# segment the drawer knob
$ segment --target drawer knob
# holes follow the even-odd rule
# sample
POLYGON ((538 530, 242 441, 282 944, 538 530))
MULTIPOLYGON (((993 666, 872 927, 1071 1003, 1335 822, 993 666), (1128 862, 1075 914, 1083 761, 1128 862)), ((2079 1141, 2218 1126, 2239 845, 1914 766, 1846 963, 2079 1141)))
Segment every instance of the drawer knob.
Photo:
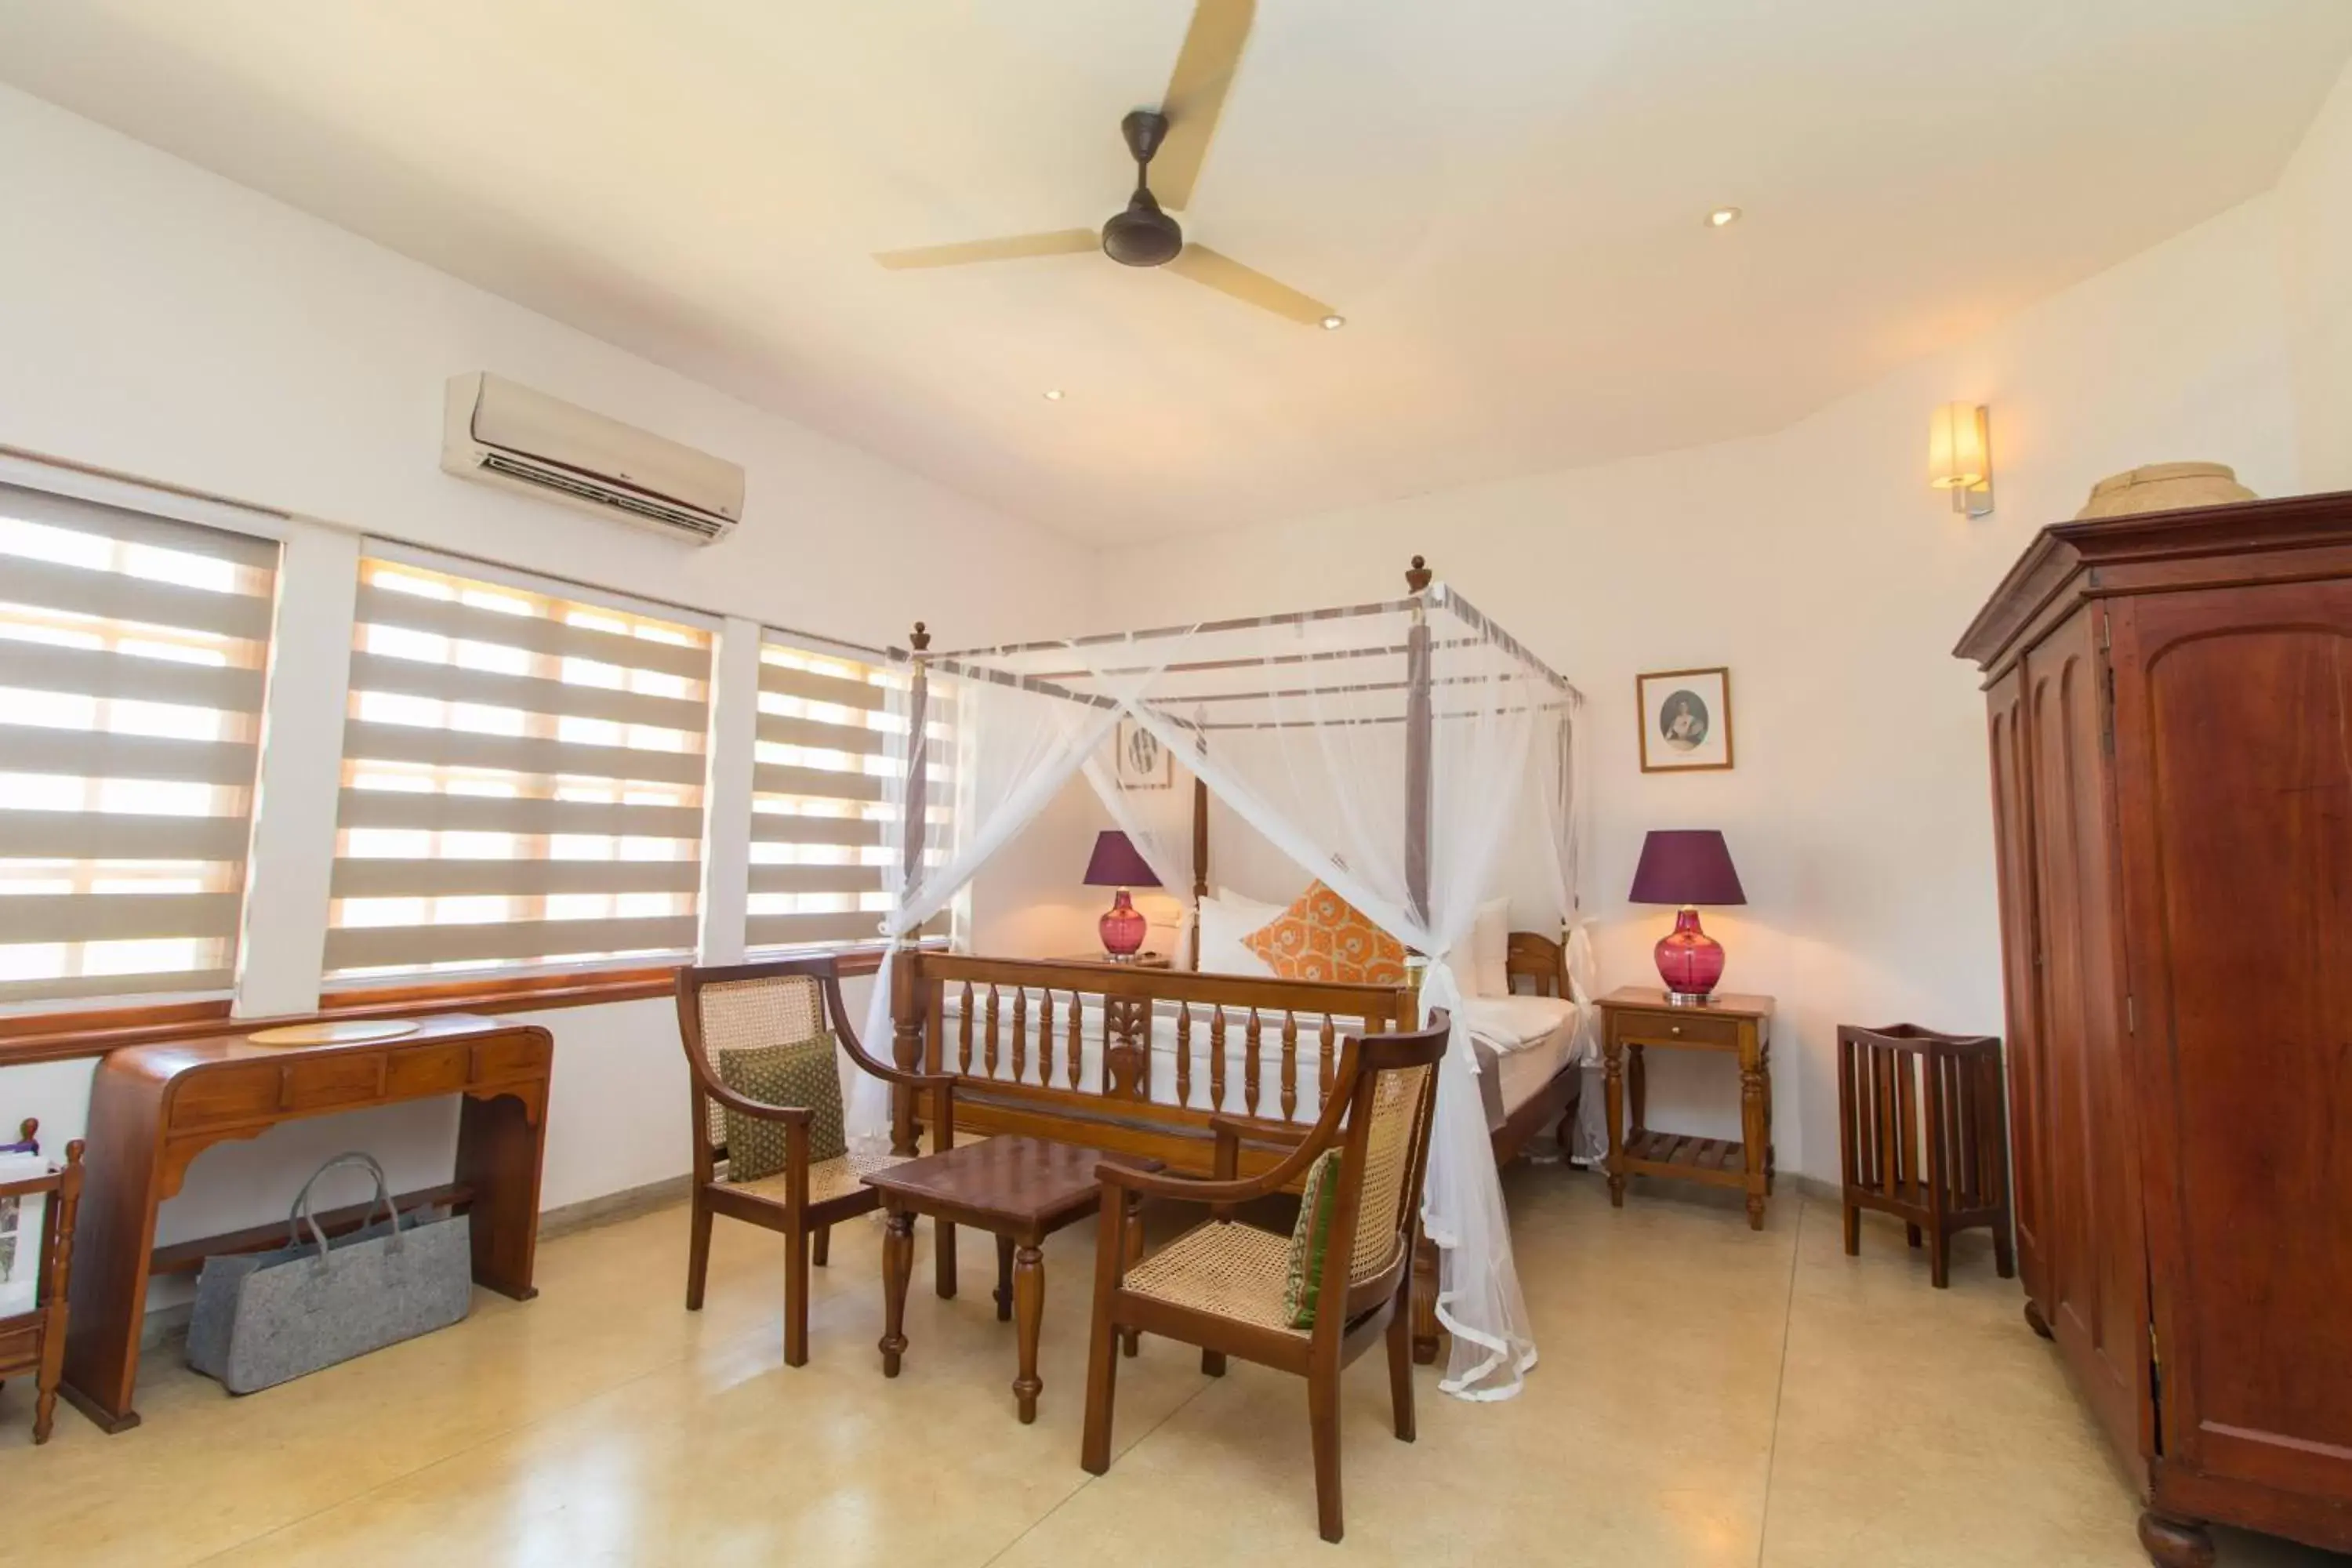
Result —
POLYGON ((1670 1026, 1669 1031, 1670 1035, 1676 1037, 1680 1037, 1683 1031, 1681 1026, 1677 1024, 1670 1026))

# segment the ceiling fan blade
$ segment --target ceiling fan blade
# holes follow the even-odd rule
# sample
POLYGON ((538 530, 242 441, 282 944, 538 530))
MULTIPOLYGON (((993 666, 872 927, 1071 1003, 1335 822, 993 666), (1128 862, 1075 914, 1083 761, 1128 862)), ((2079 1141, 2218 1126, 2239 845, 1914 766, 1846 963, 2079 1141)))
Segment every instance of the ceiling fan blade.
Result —
POLYGON ((1253 25, 1256 0, 1197 0, 1194 14, 1160 109, 1169 121, 1168 132, 1150 165, 1150 185, 1163 207, 1181 211, 1188 208, 1225 99, 1253 25))
POLYGON ((1101 239, 1098 232, 1088 227, 1007 237, 978 241, 887 251, 875 254, 874 259, 887 269, 903 269, 947 267, 992 261, 1076 254, 1100 250, 1101 239))
POLYGON ((1167 269, 1254 306, 1303 324, 1318 325, 1334 312, 1331 307, 1205 247, 1188 243, 1175 258, 1165 264, 1167 269))

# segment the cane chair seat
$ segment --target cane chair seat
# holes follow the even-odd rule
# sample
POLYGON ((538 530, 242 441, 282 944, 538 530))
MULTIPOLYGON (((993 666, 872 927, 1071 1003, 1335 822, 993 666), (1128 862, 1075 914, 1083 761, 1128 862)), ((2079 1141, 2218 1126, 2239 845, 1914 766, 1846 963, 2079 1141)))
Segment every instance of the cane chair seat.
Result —
POLYGON ((1197 1226, 1131 1268, 1123 1281, 1127 1291, 1188 1310, 1305 1338, 1307 1331, 1292 1327, 1283 1309, 1291 1239, 1244 1223, 1212 1220, 1197 1226))
MULTIPOLYGON (((813 1205, 870 1190, 861 1184, 866 1173, 904 1163, 904 1158, 886 1152, 866 1154, 854 1149, 846 1154, 808 1165, 808 1202, 813 1205)), ((744 1184, 720 1179, 730 1190, 780 1205, 786 1203, 789 1172, 782 1172, 744 1184)))

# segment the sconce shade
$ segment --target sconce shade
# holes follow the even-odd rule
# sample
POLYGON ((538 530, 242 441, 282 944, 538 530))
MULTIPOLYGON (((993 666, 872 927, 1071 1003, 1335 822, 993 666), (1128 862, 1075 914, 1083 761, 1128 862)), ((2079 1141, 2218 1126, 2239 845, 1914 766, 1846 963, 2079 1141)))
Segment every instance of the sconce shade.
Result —
POLYGON ((1083 882, 1085 886, 1124 888, 1158 888, 1162 884, 1123 831, 1108 830, 1099 832, 1083 882))
POLYGON ((1931 485, 1937 489, 1965 489, 1979 485, 1990 478, 1990 468, 1985 411, 1982 406, 1965 403, 1950 403, 1937 409, 1931 423, 1929 466, 1931 485))

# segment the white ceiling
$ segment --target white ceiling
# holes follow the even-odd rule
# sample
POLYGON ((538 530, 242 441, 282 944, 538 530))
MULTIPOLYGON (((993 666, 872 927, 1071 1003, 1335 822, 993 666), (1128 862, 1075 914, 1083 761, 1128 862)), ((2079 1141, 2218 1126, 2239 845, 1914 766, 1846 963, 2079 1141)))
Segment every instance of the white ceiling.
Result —
POLYGON ((1769 430, 2269 186, 2352 47, 2347 0, 1265 0, 1185 226, 1192 235, 1344 310, 1344 331, 1301 328, 1181 280, 1082 256, 908 274, 877 268, 873 250, 1099 223, 1128 191, 1118 117, 1157 100, 1192 14, 1189 0, 406 0, 395 5, 283 0, 0 0, 0 78, 548 314, 1083 540, 1112 542, 1170 525, 1214 529, 1769 430), (1718 232, 1703 218, 1725 202, 1748 216, 1718 232))

